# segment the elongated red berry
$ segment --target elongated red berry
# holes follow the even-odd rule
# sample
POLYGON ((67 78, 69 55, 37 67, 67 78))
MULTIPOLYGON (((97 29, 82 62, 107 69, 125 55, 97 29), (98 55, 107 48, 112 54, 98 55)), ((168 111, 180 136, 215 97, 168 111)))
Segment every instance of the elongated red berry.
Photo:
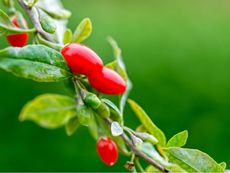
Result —
POLYGON ((68 64, 73 73, 86 75, 90 75, 91 73, 95 73, 101 71, 103 67, 103 63, 99 56, 92 50, 89 48, 81 44, 71 43, 62 48, 61 52, 68 64))
MULTIPOLYGON (((6 37, 8 41, 12 46, 17 47, 21 47, 25 46, 29 37, 29 34, 25 33, 18 33, 20 34, 15 34, 7 35, 7 37, 6 37)), ((14 26, 19 28, 19 25, 16 19, 16 17, 14 17, 11 19, 11 23, 12 22, 14 26)), ((27 26, 27 22, 24 20, 25 25, 27 26)))
POLYGON ((97 142, 97 147, 96 145, 98 153, 102 161, 108 165, 111 166, 115 164, 118 158, 118 151, 116 143, 110 138, 106 137, 100 137, 97 142))
POLYGON ((126 88, 126 83, 122 77, 119 74, 112 70, 106 67, 105 66, 102 70, 102 71, 96 73, 92 73, 88 78, 91 85, 94 88, 98 91, 105 94, 113 95, 117 95, 122 94, 125 92, 126 88))

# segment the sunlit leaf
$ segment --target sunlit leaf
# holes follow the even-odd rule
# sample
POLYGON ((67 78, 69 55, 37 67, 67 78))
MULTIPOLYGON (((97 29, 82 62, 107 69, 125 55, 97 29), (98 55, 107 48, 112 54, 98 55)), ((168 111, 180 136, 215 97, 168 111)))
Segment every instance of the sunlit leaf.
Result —
POLYGON ((216 172, 223 173, 224 171, 224 169, 213 159, 207 154, 195 149, 189 149, 173 147, 171 148, 164 149, 166 150, 164 151, 168 153, 169 160, 170 162, 178 164, 181 167, 188 172, 208 172, 206 173, 212 172, 216 172))
POLYGON ((65 44, 73 42, 72 41, 72 39, 73 35, 71 30, 70 29, 66 29, 64 34, 63 43, 65 44))
POLYGON ((26 104, 22 110, 19 117, 20 120, 23 121, 27 120, 32 121, 44 128, 53 129, 63 126, 68 123, 71 118, 75 116, 76 116, 76 103, 74 99, 73 98, 61 95, 53 94, 45 94, 37 97, 31 101, 26 104))
POLYGON ((183 131, 175 135, 170 139, 169 140, 167 144, 167 147, 181 147, 185 145, 188 137, 188 131, 186 130, 183 131))
POLYGON ((81 42, 90 36, 92 32, 92 24, 90 19, 88 18, 84 18, 86 19, 83 19, 79 25, 77 27, 74 33, 73 39, 73 43, 74 42, 78 43, 81 42))

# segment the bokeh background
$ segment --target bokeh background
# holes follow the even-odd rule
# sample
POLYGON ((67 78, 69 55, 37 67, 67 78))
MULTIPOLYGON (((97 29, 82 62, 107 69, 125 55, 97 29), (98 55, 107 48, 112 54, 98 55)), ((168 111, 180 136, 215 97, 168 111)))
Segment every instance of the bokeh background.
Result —
MULTIPOLYGON (((230 165, 230 132, 229 128, 230 120, 230 11, 230 0, 191 0, 187 1, 181 0, 134 0, 63 0, 64 6, 74 12, 68 26, 73 29, 85 17, 91 17, 94 29, 92 37, 84 43, 90 46, 107 62, 112 61, 112 51, 106 40, 107 35, 112 35, 119 43, 123 51, 123 56, 127 65, 129 75, 135 85, 130 96, 143 106, 157 125, 164 130, 168 139, 174 134, 185 129, 189 129, 189 138, 186 146, 203 150, 215 158, 218 162, 225 161, 230 165)), ((123 165, 127 158, 120 156, 118 163, 111 168, 104 165, 98 157, 95 148, 95 143, 84 126, 71 137, 67 137, 63 129, 50 131, 39 127, 31 122, 19 123, 18 117, 21 107, 29 100, 39 94, 50 92, 55 93, 64 93, 63 84, 59 83, 46 84, 18 78, 1 70, 0 75, 0 171, 125 171, 123 165)), ((125 118, 128 125, 135 128, 139 123, 128 107, 125 118)), ((9 46, 4 37, 0 37, 0 48, 9 46)))

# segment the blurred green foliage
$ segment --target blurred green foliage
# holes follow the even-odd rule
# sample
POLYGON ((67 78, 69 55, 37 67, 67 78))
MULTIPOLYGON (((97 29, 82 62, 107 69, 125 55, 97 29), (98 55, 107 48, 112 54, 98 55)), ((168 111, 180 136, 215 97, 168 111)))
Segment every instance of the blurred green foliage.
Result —
MULTIPOLYGON (((168 138, 177 132, 188 129, 189 135, 187 147, 199 148, 214 157, 218 162, 225 161, 230 165, 230 132, 228 128, 230 121, 230 67, 230 26, 229 22, 230 16, 229 6, 230 2, 226 0, 199 0, 187 1, 179 0, 173 1, 147 0, 127 1, 121 0, 64 0, 64 6, 74 12, 68 26, 73 29, 85 17, 91 17, 94 29, 92 36, 85 43, 93 48, 103 58, 104 62, 112 61, 112 51, 106 40, 107 35, 112 35, 120 44, 130 77, 134 85, 131 97, 139 102, 151 116, 153 120, 166 134, 168 138)), ((0 72, 0 171, 124 171, 123 164, 127 158, 120 156, 119 162, 112 168, 106 166, 100 161, 95 149, 95 142, 84 127, 80 128, 78 132, 71 137, 67 137, 63 129, 53 131, 45 130, 30 122, 20 123, 17 118, 23 104, 40 93, 65 93, 63 84, 54 84, 36 83, 32 81, 17 78, 1 70, 0 72)), ((125 116, 127 126, 137 127, 138 122, 128 107, 125 116)), ((0 49, 8 46, 4 38, 0 37, 0 49)))

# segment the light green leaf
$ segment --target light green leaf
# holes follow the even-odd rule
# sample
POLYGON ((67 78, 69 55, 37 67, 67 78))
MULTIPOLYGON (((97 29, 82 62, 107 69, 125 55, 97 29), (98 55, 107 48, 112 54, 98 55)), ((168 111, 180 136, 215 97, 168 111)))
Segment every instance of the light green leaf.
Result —
POLYGON ((55 10, 57 9, 53 10, 46 8, 42 7, 39 3, 38 9, 39 8, 43 11, 50 16, 55 19, 67 19, 71 16, 71 12, 65 9, 61 9, 55 10))
POLYGON ((71 77, 71 73, 65 61, 59 52, 55 51, 55 50, 42 45, 28 45, 28 46, 21 48, 10 47, 0 51, 0 68, 9 72, 10 72, 19 77, 30 79, 40 82, 55 82, 62 81, 71 77))
POLYGON ((223 162, 219 163, 220 166, 225 170, 227 166, 226 162, 223 162))
POLYGON ((84 18, 86 19, 83 19, 79 25, 77 27, 74 33, 73 39, 73 43, 74 42, 78 43, 81 42, 90 36, 92 32, 92 24, 90 19, 88 18, 84 18))
POLYGON ((119 104, 120 110, 122 115, 123 115, 124 109, 129 95, 132 89, 132 84, 131 80, 128 79, 126 82, 126 87, 127 85, 125 93, 121 96, 119 104))
POLYGON ((148 165, 150 166, 146 167, 145 172, 148 173, 162 173, 162 172, 153 166, 152 165, 148 165))
POLYGON ((67 124, 72 117, 76 116, 76 103, 74 99, 70 97, 65 96, 56 94, 45 94, 37 97, 31 101, 26 104, 22 110, 19 117, 20 121, 24 121, 27 120, 32 121, 44 128, 53 129, 58 128, 67 124))
POLYGON ((145 154, 149 156, 154 160, 160 165, 164 168, 172 173, 178 173, 178 172, 182 173, 186 173, 186 171, 178 165, 173 163, 171 163, 164 159, 157 151, 153 145, 147 142, 145 142, 145 144, 144 142, 140 148, 141 151, 145 153, 145 154))
POLYGON ((35 32, 35 30, 33 29, 24 29, 16 27, 12 24, 8 15, 0 9, 0 27, 2 31, 3 29, 7 31, 7 34, 14 33, 24 33, 35 32))
POLYGON ((66 44, 73 42, 72 41, 72 39, 73 35, 71 30, 70 29, 66 29, 64 33, 63 43, 66 44))
POLYGON ((179 165, 185 170, 188 172, 199 172, 203 173, 208 172, 214 172, 223 173, 224 171, 224 169, 213 159, 207 154, 195 149, 186 149, 182 148, 172 147, 173 148, 168 148, 164 150, 167 154, 170 162, 175 163, 179 165))
POLYGON ((89 126, 90 122, 92 121, 93 113, 91 109, 84 105, 78 105, 76 109, 77 109, 77 114, 80 124, 84 126, 89 126))
POLYGON ((159 143, 161 146, 165 146, 166 144, 166 138, 164 134, 152 121, 143 109, 134 101, 130 99, 129 98, 128 102, 135 113, 146 129, 150 133, 158 139, 159 143))
POLYGON ((167 146, 168 147, 181 147, 185 145, 188 137, 188 131, 186 130, 183 131, 175 135, 168 141, 167 146))
POLYGON ((67 135, 69 136, 73 135, 80 126, 80 124, 77 116, 76 116, 72 118, 71 118, 66 125, 65 128, 67 135))
POLYGON ((113 136, 121 136, 119 135, 123 134, 123 129, 119 123, 115 121, 113 123, 112 121, 111 128, 111 132, 113 136))

